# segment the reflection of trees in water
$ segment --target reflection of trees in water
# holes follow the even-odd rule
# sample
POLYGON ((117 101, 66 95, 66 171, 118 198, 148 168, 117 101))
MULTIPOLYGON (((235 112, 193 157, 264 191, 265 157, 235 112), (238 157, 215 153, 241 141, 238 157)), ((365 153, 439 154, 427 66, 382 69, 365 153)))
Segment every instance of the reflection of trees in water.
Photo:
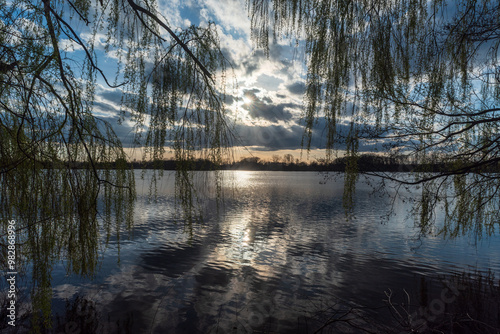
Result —
POLYGON ((7 297, 7 290, 3 284, 0 284, 0 333, 6 332, 11 334, 36 332, 46 334, 50 333, 61 334, 81 334, 104 333, 132 333, 131 329, 134 323, 134 317, 132 312, 123 312, 119 319, 103 313, 97 304, 93 299, 86 296, 79 295, 74 298, 66 300, 64 310, 60 314, 50 313, 48 320, 43 321, 43 309, 39 309, 37 304, 30 300, 30 289, 27 289, 25 285, 30 284, 30 280, 24 280, 18 275, 16 295, 16 316, 15 327, 8 325, 7 308, 11 299, 7 297))
MULTIPOLYGON (((490 271, 487 276, 479 274, 475 277, 469 273, 456 276, 452 279, 451 284, 456 284, 460 292, 457 297, 457 302, 448 304, 447 314, 448 313, 455 317, 449 321, 449 326, 453 325, 453 330, 457 332, 500 333, 500 280, 496 279, 490 271)), ((446 323, 443 323, 445 329, 447 330, 446 323)))
POLYGON ((55 325, 56 332, 73 333, 96 333, 99 327, 99 318, 96 306, 94 302, 79 296, 74 301, 66 301, 66 311, 64 317, 58 316, 56 320, 56 327, 55 325))
MULTIPOLYGON (((162 15, 151 7, 129 1, 104 2, 83 0, 70 2, 21 0, 13 2, 1 1, 0 10, 0 199, 0 245, 5 245, 4 238, 8 219, 16 219, 17 252, 24 257, 24 264, 16 262, 16 270, 20 271, 22 265, 31 266, 32 290, 31 302, 35 310, 33 324, 35 331, 51 326, 52 269, 63 259, 69 272, 92 278, 97 268, 101 235, 118 237, 123 227, 131 227, 135 188, 134 174, 127 162, 128 156, 125 148, 138 147, 143 161, 158 161, 164 158, 166 147, 170 148, 178 161, 175 191, 183 213, 188 221, 195 218, 191 211, 196 205, 192 174, 189 170, 196 156, 202 157, 217 165, 228 152, 230 137, 225 115, 226 59, 221 50, 216 27, 212 23, 207 27, 190 27, 181 31, 172 26, 172 31, 162 15), (80 35, 82 25, 90 36, 107 35, 103 54, 94 53, 97 41, 94 37, 84 38, 80 35), (123 51, 125 56, 101 69, 98 65, 101 57, 123 51), (74 41, 82 51, 82 58, 67 50, 62 35, 74 41), (103 93, 115 107, 100 109, 97 95, 103 93), (116 68, 114 79, 106 76, 109 66, 116 68), (172 39, 159 36, 160 28, 166 29, 172 39)), ((1 271, 7 269, 0 259, 1 271)))
POLYGON ((73 301, 66 301, 65 312, 64 316, 57 316, 55 320, 54 333, 76 334, 93 333, 132 333, 132 327, 134 320, 133 314, 128 312, 123 314, 121 319, 114 321, 99 312, 96 303, 90 299, 78 295, 73 301))
POLYGON ((434 285, 424 278, 421 283, 418 302, 413 301, 410 294, 405 291, 397 296, 390 291, 386 291, 387 298, 386 302, 397 324, 396 328, 404 332, 412 332, 425 333, 429 332, 448 333, 500 333, 500 280, 496 280, 493 274, 469 273, 464 273, 442 278, 440 284, 434 285))
MULTIPOLYGON (((69 274, 76 274, 85 277, 93 277, 97 269, 100 240, 103 236, 108 238, 112 235, 118 235, 121 230, 131 226, 135 192, 130 188, 105 188, 96 180, 93 171, 81 169, 64 170, 57 167, 46 169, 42 166, 24 167, 9 173, 0 173, 1 188, 0 193, 0 211, 4 217, 9 217, 15 221, 16 249, 15 272, 26 274, 30 278, 31 306, 36 312, 32 313, 31 325, 36 332, 50 327, 52 291, 52 269, 63 260, 69 274)), ((130 171, 106 169, 95 172, 105 181, 124 185, 134 180, 130 171)), ((0 245, 8 245, 5 224, 7 219, 2 219, 0 226, 0 245)), ((8 271, 5 259, 0 259, 0 266, 4 272, 8 271)), ((3 247, 1 252, 6 254, 3 247)))
MULTIPOLYGON (((487 274, 465 273, 438 278, 421 278, 419 288, 413 291, 397 290, 386 290, 386 299, 380 302, 378 307, 361 305, 354 302, 331 298, 320 300, 311 300, 309 310, 298 316, 294 324, 279 318, 279 305, 266 304, 259 308, 257 304, 246 305, 249 311, 247 320, 244 315, 232 327, 262 333, 271 333, 280 328, 280 324, 291 326, 301 333, 452 333, 500 333, 500 282, 491 272, 487 274)), ((41 333, 131 333, 140 321, 132 312, 123 312, 119 317, 113 316, 106 312, 91 298, 80 295, 66 302, 64 313, 54 317, 52 329, 42 328, 41 333)), ((32 318, 30 313, 17 321, 25 325, 17 330, 21 332, 32 318)), ((217 323, 206 323, 207 328, 219 328, 218 320, 213 318, 217 323)), ((153 328, 142 328, 146 333, 153 328)))
POLYGON ((377 308, 369 308, 340 300, 330 300, 314 305, 310 314, 299 318, 297 323, 300 329, 307 333, 334 333, 339 332, 390 333, 500 333, 500 280, 496 279, 493 274, 465 273, 439 278, 439 282, 422 276, 419 290, 411 292, 387 290, 385 304, 377 308), (381 321, 387 318, 387 322, 381 321))

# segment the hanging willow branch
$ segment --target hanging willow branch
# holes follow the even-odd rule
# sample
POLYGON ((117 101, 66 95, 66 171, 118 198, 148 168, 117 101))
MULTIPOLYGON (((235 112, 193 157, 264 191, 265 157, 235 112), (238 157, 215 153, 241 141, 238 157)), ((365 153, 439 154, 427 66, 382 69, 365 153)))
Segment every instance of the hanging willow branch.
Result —
MULTIPOLYGON (((207 70, 203 64, 193 54, 189 49, 186 44, 182 42, 176 34, 161 20, 155 15, 148 10, 138 5, 131 0, 127 1, 137 14, 144 26, 149 29, 149 25, 144 22, 141 17, 139 13, 140 12, 145 14, 156 22, 170 34, 172 38, 176 41, 193 60, 199 67, 202 71, 206 77, 213 81, 211 73, 207 70)), ((153 31, 151 30, 158 38, 163 39, 153 31)))
POLYGON ((197 192, 192 189, 192 173, 187 170, 194 159, 204 157, 218 164, 229 147, 224 105, 226 60, 222 54, 215 26, 211 24, 204 28, 192 26, 176 32, 156 10, 155 1, 100 1, 16 0, 9 2, 0 0, 0 181, 0 207, 1 225, 5 230, 8 220, 15 219, 21 258, 32 265, 33 288, 32 297, 34 331, 42 331, 50 327, 51 267, 63 257, 67 260, 67 271, 91 277, 97 268, 101 234, 104 230, 108 239, 114 233, 119 240, 121 230, 132 227, 135 195, 135 176, 128 162, 127 149, 142 149, 144 159, 160 161, 168 148, 180 159, 176 191, 186 220, 194 219, 197 192), (99 91, 105 89, 121 96, 121 102, 116 105, 118 111, 97 109, 99 91), (119 120, 133 125, 134 143, 123 143, 114 131, 120 127, 119 120), (73 51, 64 50, 63 45, 69 41, 81 49, 73 51), (114 84, 109 76, 110 66, 115 66, 114 84), (159 29, 165 29, 170 34, 163 38, 159 29), (102 63, 102 51, 107 59, 106 69, 102 63), (104 50, 98 49, 104 34, 104 50))
POLYGON ((471 229, 475 234, 482 226, 491 232, 500 220, 500 201, 498 197, 500 186, 500 116, 498 107, 500 103, 500 20, 500 3, 487 0, 432 1, 422 0, 376 1, 372 0, 248 0, 252 29, 252 37, 258 46, 269 49, 269 37, 294 38, 299 45, 304 45, 305 61, 307 68, 304 121, 306 125, 304 135, 306 147, 310 147, 315 122, 319 117, 326 120, 325 139, 328 153, 346 154, 351 163, 345 177, 349 186, 346 195, 347 207, 352 207, 353 175, 358 173, 356 158, 365 143, 387 156, 421 166, 441 164, 447 167, 443 170, 420 168, 413 178, 403 174, 376 174, 386 179, 403 184, 423 184, 437 201, 431 201, 425 196, 417 208, 423 216, 437 208, 427 203, 446 206, 448 232, 454 226, 475 226, 471 229), (465 177, 464 192, 454 192, 453 188, 458 184, 451 179, 465 177))

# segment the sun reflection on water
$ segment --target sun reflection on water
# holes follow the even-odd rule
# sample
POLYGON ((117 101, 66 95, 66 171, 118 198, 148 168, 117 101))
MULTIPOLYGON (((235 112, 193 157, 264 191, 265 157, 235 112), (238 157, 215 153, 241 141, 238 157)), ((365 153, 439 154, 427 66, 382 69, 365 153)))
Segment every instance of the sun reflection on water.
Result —
POLYGON ((242 241, 242 245, 244 246, 248 246, 250 241, 250 230, 247 228, 244 232, 244 233, 243 237, 241 241, 242 241))
POLYGON ((255 175, 255 171, 250 171, 236 170, 238 171, 233 171, 232 170, 230 179, 233 183, 236 186, 240 189, 243 188, 247 188, 251 186, 255 175))

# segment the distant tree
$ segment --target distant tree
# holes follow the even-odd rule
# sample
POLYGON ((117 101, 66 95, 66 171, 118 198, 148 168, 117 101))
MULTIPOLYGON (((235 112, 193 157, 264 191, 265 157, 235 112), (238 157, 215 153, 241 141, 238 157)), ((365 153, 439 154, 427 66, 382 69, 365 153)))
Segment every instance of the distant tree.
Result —
POLYGON ((446 209, 446 224, 443 232, 452 235, 473 231, 480 235, 484 229, 491 233, 500 220, 500 174, 485 173, 492 170, 498 171, 500 160, 500 19, 500 2, 485 0, 414 0, 379 1, 375 0, 249 0, 249 6, 253 38, 257 45, 269 51, 270 38, 295 38, 298 46, 304 46, 307 69, 305 100, 305 138, 310 146, 315 119, 322 117, 326 120, 326 144, 329 154, 338 149, 346 151, 347 167, 345 178, 345 203, 352 208, 352 196, 358 175, 359 146, 366 139, 379 146, 390 156, 405 156, 420 164, 427 164, 436 158, 447 163, 447 170, 438 174, 420 171, 412 178, 395 174, 376 174, 402 185, 421 185, 421 199, 416 207, 421 217, 419 224, 424 232, 431 229, 437 203, 442 203, 446 209))
POLYGON ((245 157, 240 160, 241 163, 246 163, 257 164, 262 160, 258 157, 245 157))
POLYGON ((114 225, 117 234, 123 226, 131 225, 135 194, 134 176, 127 163, 123 146, 110 120, 113 116, 134 125, 133 137, 136 146, 144 148, 144 160, 160 161, 167 146, 171 146, 179 163, 176 180, 179 199, 185 204, 185 218, 190 220, 193 198, 190 165, 198 152, 214 163, 219 163, 227 146, 224 101, 226 60, 221 52, 216 28, 211 24, 204 28, 192 26, 183 30, 169 26, 154 0, 134 0, 100 1, 0 0, 0 213, 3 232, 9 219, 16 219, 19 241, 24 246, 19 249, 33 265, 33 286, 38 287, 33 297, 33 323, 36 329, 40 308, 46 323, 50 317, 50 271, 59 254, 64 254, 68 261, 69 271, 92 276, 96 267, 100 227, 109 232, 114 225), (121 94, 121 109, 108 119, 95 113, 97 83, 121 94))
POLYGON ((279 163, 281 161, 281 157, 278 155, 272 155, 272 162, 275 163, 279 163))
POLYGON ((293 155, 291 154, 285 154, 283 157, 283 163, 288 164, 289 164, 293 163, 294 159, 293 155))

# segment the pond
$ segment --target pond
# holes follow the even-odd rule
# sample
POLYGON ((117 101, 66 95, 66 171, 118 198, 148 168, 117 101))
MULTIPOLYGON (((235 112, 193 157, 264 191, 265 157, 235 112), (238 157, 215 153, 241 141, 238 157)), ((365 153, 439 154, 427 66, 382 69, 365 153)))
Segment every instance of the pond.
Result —
MULTIPOLYGON (((478 240, 468 235, 450 240, 439 236, 419 237, 419 231, 409 213, 410 205, 400 197, 393 202, 390 197, 380 196, 364 183, 360 183, 356 195, 353 216, 348 219, 342 206, 343 181, 324 181, 324 177, 316 172, 273 172, 225 171, 221 209, 216 211, 216 201, 211 195, 203 202, 204 222, 187 226, 175 220, 174 175, 167 171, 159 184, 156 201, 148 201, 149 181, 137 178, 138 198, 133 229, 109 240, 109 244, 101 249, 99 269, 95 277, 88 279, 66 274, 64 263, 58 264, 52 271, 54 333, 307 333, 321 332, 363 333, 366 329, 376 333, 403 332, 402 317, 393 311, 405 308, 422 329, 430 328, 460 300, 465 301, 472 296, 457 277, 482 278, 500 277, 500 239, 498 234, 478 240), (391 305, 387 302, 391 292, 391 305)), ((499 307, 494 300, 491 307, 499 307)))

